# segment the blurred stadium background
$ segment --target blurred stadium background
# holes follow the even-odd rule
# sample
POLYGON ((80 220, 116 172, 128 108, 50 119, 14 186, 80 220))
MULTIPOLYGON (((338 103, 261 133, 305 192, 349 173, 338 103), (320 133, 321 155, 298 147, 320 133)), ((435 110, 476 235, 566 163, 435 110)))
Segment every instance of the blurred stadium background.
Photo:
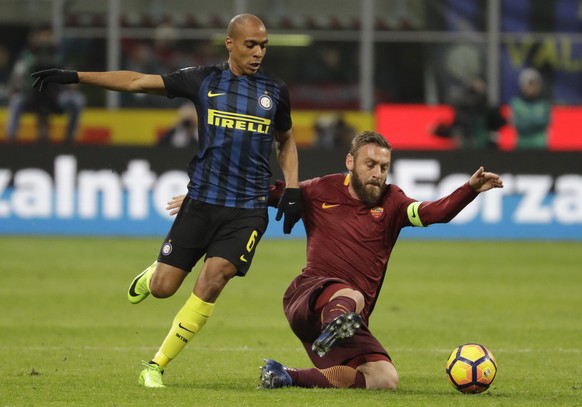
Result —
MULTIPOLYGON (((264 66, 288 82, 293 105, 295 137, 300 148, 301 179, 342 170, 346 146, 341 136, 365 129, 378 129, 396 147, 392 180, 402 186, 409 195, 421 200, 433 199, 449 191, 482 164, 504 175, 506 188, 474 204, 453 225, 407 236, 413 238, 582 239, 582 120, 582 6, 579 0, 225 0, 214 1, 156 0, 1 0, 0 27, 0 235, 34 234, 163 236, 170 222, 162 210, 168 197, 185 189, 185 169, 193 150, 158 146, 159 138, 179 120, 177 111, 183 101, 143 95, 124 95, 83 86, 79 89, 88 98, 74 145, 62 144, 67 118, 58 114, 50 117, 50 144, 37 144, 35 116, 26 113, 14 143, 8 143, 5 130, 8 111, 9 78, 15 63, 36 27, 51 26, 64 67, 90 71, 128 69, 157 74, 188 66, 225 61, 224 40, 226 24, 235 13, 250 12, 259 15, 266 23, 271 38, 264 66), (474 77, 485 80, 489 107, 499 106, 508 123, 492 136, 497 147, 465 148, 452 139, 433 135, 435 125, 452 120, 452 97, 474 77), (507 105, 518 92, 518 74, 526 67, 534 67, 544 76, 544 91, 553 106, 547 151, 516 151, 516 138, 507 105)), ((279 224, 272 223, 268 236, 281 237, 279 224)))

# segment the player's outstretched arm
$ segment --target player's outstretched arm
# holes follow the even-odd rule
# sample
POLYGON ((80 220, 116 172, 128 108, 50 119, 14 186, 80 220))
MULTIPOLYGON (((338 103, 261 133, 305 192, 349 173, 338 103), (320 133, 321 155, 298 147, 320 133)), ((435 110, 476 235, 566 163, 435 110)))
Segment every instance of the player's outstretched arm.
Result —
POLYGON ((503 183, 499 175, 491 172, 485 172, 483 165, 470 177, 469 184, 474 191, 479 192, 484 192, 494 188, 503 188, 503 183))
POLYGON ((503 184, 499 175, 491 172, 485 172, 481 165, 477 170, 470 178, 468 182, 464 184, 448 195, 435 201, 416 202, 409 205, 408 210, 409 219, 412 224, 418 226, 419 221, 422 226, 426 226, 436 223, 446 223, 450 221, 464 208, 477 197, 480 192, 484 192, 494 188, 502 188, 503 184), (416 217, 417 212, 419 217, 416 217))
POLYGON ((153 75, 130 71, 87 72, 80 72, 73 70, 65 70, 53 68, 32 73, 31 75, 35 80, 33 87, 41 92, 45 90, 47 85, 51 83, 66 84, 83 83, 115 91, 134 93, 146 93, 162 95, 166 95, 165 86, 161 75, 153 75))

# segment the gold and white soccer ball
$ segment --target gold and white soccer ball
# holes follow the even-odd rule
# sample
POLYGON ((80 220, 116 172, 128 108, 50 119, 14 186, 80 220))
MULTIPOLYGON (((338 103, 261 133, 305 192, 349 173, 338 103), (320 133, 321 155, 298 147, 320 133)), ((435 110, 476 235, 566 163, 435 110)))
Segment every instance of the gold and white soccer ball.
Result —
POLYGON ((481 344, 473 343, 468 343, 456 347, 451 353, 446 362, 446 373, 451 384, 459 391, 463 393, 480 393, 488 389, 496 377, 497 371, 497 363, 495 358, 489 350, 481 344))

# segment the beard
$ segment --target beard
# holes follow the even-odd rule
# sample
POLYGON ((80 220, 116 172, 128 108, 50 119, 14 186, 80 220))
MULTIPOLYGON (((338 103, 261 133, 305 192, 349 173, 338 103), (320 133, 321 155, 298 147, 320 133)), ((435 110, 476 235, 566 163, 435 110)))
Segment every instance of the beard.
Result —
POLYGON ((355 169, 353 169, 352 172, 351 182, 354 190, 359 199, 367 205, 372 206, 377 204, 385 188, 385 183, 378 180, 372 180, 364 183, 355 169))

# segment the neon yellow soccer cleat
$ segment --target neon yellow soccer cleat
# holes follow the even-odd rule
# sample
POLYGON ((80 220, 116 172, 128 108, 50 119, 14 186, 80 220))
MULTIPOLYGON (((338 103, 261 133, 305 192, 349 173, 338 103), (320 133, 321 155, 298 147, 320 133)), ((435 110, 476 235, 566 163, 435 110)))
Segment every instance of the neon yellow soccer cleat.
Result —
POLYGON ((163 368, 156 364, 145 362, 142 362, 144 369, 140 373, 138 380, 139 384, 147 388, 162 388, 167 387, 162 383, 163 368))
POLYGON ((157 265, 157 260, 151 266, 144 270, 144 271, 134 278, 128 290, 128 299, 130 303, 135 304, 139 303, 149 296, 150 292, 149 287, 149 283, 155 270, 157 265))

